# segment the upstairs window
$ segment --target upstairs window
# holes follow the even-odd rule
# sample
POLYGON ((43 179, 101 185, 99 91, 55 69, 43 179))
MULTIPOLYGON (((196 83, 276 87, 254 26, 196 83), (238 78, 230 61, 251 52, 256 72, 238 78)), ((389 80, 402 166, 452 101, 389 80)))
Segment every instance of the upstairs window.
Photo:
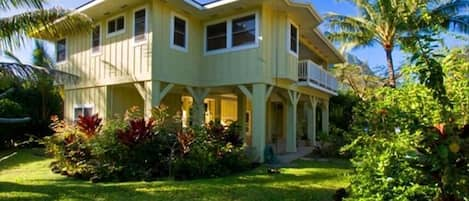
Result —
POLYGON ((176 16, 173 15, 172 19, 171 32, 171 46, 172 48, 181 50, 185 51, 187 50, 188 36, 188 27, 187 20, 183 19, 182 17, 176 16))
POLYGON ((95 27, 92 32, 92 53, 94 53, 95 54, 100 52, 101 42, 101 28, 99 25, 95 27))
POLYGON ((232 23, 232 47, 239 46, 250 44, 254 44, 256 41, 256 19, 255 15, 249 15, 251 16, 241 17, 243 18, 234 19, 232 23))
POLYGON ((205 45, 205 53, 210 55, 211 54, 216 54, 226 52, 242 50, 258 47, 259 43, 259 18, 257 13, 251 13, 226 19, 225 21, 214 24, 215 23, 210 24, 205 27, 206 40, 205 45))
POLYGON ((288 26, 288 46, 290 53, 295 54, 293 55, 298 55, 299 43, 299 36, 298 27, 292 23, 289 23, 288 26))
POLYGON ((207 26, 207 45, 206 50, 209 51, 221 49, 223 49, 227 47, 227 24, 228 23, 225 22, 221 23, 207 26))
POLYGON ((139 9, 141 10, 137 10, 134 14, 134 41, 137 42, 141 42, 146 41, 147 21, 147 14, 146 9, 139 9))
POLYGON ((125 31, 125 18, 124 16, 120 16, 118 17, 108 21, 108 36, 118 35, 118 34, 126 32, 125 31))
POLYGON ((66 49, 66 39, 62 39, 56 42, 56 61, 58 62, 62 62, 66 61, 67 54, 66 49))

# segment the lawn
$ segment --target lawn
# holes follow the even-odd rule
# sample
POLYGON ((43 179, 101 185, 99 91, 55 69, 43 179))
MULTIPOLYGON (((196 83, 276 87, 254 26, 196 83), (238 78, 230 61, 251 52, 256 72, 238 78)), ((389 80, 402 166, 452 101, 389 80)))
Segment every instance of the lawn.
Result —
MULTIPOLYGON (((327 162, 305 161, 296 161, 293 168, 281 168, 281 174, 275 175, 268 175, 265 166, 249 172, 224 178, 208 179, 181 182, 177 181, 138 182, 116 183, 105 183, 93 184, 89 182, 71 179, 52 173, 48 167, 51 160, 42 156, 40 150, 21 150, 15 155, 0 162, 0 200, 71 200, 101 200, 118 201, 123 200, 128 201, 135 200, 139 201, 152 200, 177 200, 186 201, 190 200, 219 201, 235 200, 240 201, 248 201, 302 200, 309 201, 313 200, 324 201, 331 200, 335 190, 348 185, 346 174, 350 172, 350 166, 348 162, 340 160, 334 160, 327 162)), ((0 154, 0 158, 5 156, 0 154)))

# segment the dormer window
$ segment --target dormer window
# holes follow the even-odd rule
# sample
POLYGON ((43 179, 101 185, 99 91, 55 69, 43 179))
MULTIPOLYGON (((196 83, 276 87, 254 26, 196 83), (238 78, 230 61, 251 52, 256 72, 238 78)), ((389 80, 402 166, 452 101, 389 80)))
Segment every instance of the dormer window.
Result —
POLYGON ((124 16, 121 16, 117 17, 108 21, 107 26, 108 24, 108 36, 114 36, 125 32, 125 18, 124 16))
POLYGON ((134 13, 134 42, 138 43, 145 42, 147 38, 146 39, 147 25, 147 12, 145 8, 137 10, 134 13))
POLYGON ((288 25, 288 30, 287 47, 289 48, 289 52, 296 56, 298 56, 299 48, 299 31, 298 26, 297 26, 291 22, 289 22, 288 25))
POLYGON ((67 39, 62 39, 56 42, 56 60, 58 63, 66 61, 67 54, 66 45, 67 47, 66 40, 67 39))

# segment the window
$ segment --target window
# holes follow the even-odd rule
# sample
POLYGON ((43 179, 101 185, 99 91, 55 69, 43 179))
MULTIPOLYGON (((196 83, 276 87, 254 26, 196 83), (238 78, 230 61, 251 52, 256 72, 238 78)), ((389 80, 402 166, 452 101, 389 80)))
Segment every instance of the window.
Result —
POLYGON ((233 20, 232 31, 232 43, 233 47, 238 46, 246 45, 255 43, 256 39, 256 28, 255 15, 251 15, 251 16, 244 17, 237 19, 233 20))
POLYGON ((287 40, 288 40, 288 47, 290 52, 295 55, 298 55, 299 37, 298 27, 293 24, 294 23, 289 23, 288 28, 289 31, 288 36, 289 36, 287 40))
POLYGON ((62 62, 66 61, 67 54, 66 49, 66 39, 62 39, 58 41, 57 40, 56 47, 56 61, 58 62, 62 62))
POLYGON ((120 16, 118 17, 113 19, 109 21, 108 22, 108 36, 118 35, 118 34, 126 32, 125 31, 125 20, 124 16, 120 16))
POLYGON ((98 53, 100 52, 101 40, 101 28, 99 25, 95 27, 92 32, 92 53, 98 53))
POLYGON ((224 52, 235 51, 258 47, 259 39, 259 24, 258 20, 259 18, 257 13, 252 13, 252 14, 229 18, 222 22, 214 24, 210 24, 206 26, 205 35, 206 39, 205 44, 205 53, 210 55, 224 52))
POLYGON ((215 50, 219 49, 223 49, 227 47, 227 24, 228 23, 225 22, 221 23, 207 26, 207 51, 215 50))
POLYGON ((188 27, 187 20, 183 19, 182 17, 176 16, 173 15, 171 25, 171 47, 177 49, 185 51, 187 50, 188 36, 188 27))
POLYGON ((94 115, 93 114, 93 107, 88 105, 89 106, 78 106, 74 108, 74 119, 75 121, 79 119, 80 116, 86 117, 94 115))
POLYGON ((137 10, 134 14, 134 41, 137 42, 141 42, 146 40, 147 22, 146 23, 147 19, 146 9, 139 9, 141 10, 137 10))

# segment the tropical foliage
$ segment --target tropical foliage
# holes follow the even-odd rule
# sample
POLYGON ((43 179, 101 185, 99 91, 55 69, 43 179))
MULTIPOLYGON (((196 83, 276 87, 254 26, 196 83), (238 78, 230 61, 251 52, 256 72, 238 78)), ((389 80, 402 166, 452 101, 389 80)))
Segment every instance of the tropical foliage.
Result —
POLYGON ((379 45, 384 49, 386 56, 387 68, 390 86, 395 88, 396 84, 395 68, 392 54, 396 47, 408 41, 408 36, 414 36, 420 30, 430 27, 438 29, 445 28, 452 30, 465 32, 469 32, 469 18, 462 10, 469 6, 469 1, 465 0, 437 1, 421 0, 411 0, 407 1, 393 0, 378 0, 374 1, 362 0, 350 0, 348 1, 356 5, 360 12, 360 16, 349 16, 331 13, 326 16, 330 29, 328 34, 328 38, 335 42, 341 42, 346 49, 379 45))
POLYGON ((53 136, 47 137, 43 141, 48 151, 55 159, 51 166, 54 172, 73 177, 84 179, 89 179, 93 182, 115 180, 121 181, 134 180, 151 180, 163 177, 170 177, 178 179, 190 179, 204 177, 212 177, 221 176, 250 169, 250 163, 244 149, 244 144, 240 137, 240 127, 234 122, 229 128, 215 122, 205 127, 190 129, 182 129, 179 117, 169 118, 165 108, 154 108, 150 119, 143 119, 136 108, 131 108, 124 117, 110 120, 103 126, 98 115, 86 117, 80 116, 76 126, 70 126, 55 118, 52 127, 56 132, 53 136))

